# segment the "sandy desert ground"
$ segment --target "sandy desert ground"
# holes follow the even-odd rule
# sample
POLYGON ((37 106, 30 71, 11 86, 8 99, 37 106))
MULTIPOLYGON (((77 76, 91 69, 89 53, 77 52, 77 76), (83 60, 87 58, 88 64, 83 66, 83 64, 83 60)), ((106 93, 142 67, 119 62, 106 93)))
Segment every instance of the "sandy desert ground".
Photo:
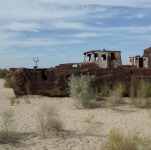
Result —
POLYGON ((138 109, 130 105, 126 105, 118 106, 116 110, 113 110, 109 108, 100 108, 102 107, 91 109, 77 109, 74 105, 74 100, 71 98, 54 98, 39 96, 27 96, 19 99, 21 103, 10 106, 10 98, 14 97, 13 89, 7 89, 3 87, 4 80, 0 78, 0 114, 5 110, 10 109, 14 110, 15 114, 16 127, 16 131, 20 137, 20 142, 17 144, 0 144, 0 150, 100 150, 101 145, 106 139, 111 129, 118 128, 125 132, 139 132, 142 137, 151 137, 151 120, 149 116, 150 109, 138 109), (55 107, 59 115, 59 118, 63 121, 64 125, 64 130, 57 135, 44 139, 43 139, 36 135, 37 129, 37 113, 40 109, 42 105, 52 106, 55 107), (26 103, 25 100, 30 101, 30 104, 26 103))

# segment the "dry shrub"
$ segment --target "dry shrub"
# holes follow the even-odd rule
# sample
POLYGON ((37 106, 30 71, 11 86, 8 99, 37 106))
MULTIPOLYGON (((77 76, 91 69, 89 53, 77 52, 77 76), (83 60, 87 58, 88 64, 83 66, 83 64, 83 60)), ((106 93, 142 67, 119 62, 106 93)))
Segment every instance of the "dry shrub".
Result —
POLYGON ((108 86, 110 85, 101 85, 100 90, 99 88, 99 92, 97 91, 96 90, 95 100, 98 101, 102 101, 106 99, 104 98, 110 97, 112 94, 112 89, 108 86))
POLYGON ((107 105, 109 108, 110 106, 112 110, 113 109, 121 103, 123 103, 122 98, 125 93, 126 93, 126 89, 124 84, 122 83, 118 83, 114 88, 111 96, 107 101, 107 105))
POLYGON ((85 108, 89 107, 89 103, 92 98, 94 98, 94 93, 91 87, 91 84, 92 76, 88 75, 74 76, 73 74, 70 78, 69 85, 69 89, 71 97, 73 97, 75 100, 77 107, 81 107, 85 108))
POLYGON ((117 129, 112 129, 114 130, 111 130, 107 140, 103 146, 103 150, 150 150, 151 148, 151 141, 148 139, 141 139, 139 135, 137 134, 139 133, 129 133, 125 135, 124 133, 117 129))
POLYGON ((10 105, 13 106, 15 104, 19 104, 20 103, 20 99, 17 99, 16 97, 12 97, 8 100, 10 100, 10 105))
POLYGON ((13 106, 15 104, 16 100, 16 98, 14 97, 12 97, 8 100, 10 100, 10 105, 13 106))
POLYGON ((29 99, 26 99, 24 100, 27 104, 31 104, 31 103, 29 99))
POLYGON ((148 82, 142 79, 139 81, 137 92, 135 97, 135 94, 133 97, 131 96, 132 103, 137 107, 141 108, 146 107, 150 107, 151 105, 151 84, 148 82))
POLYGON ((112 94, 112 89, 108 86, 110 85, 104 85, 100 87, 100 93, 101 97, 110 97, 112 94))
POLYGON ((61 120, 59 119, 55 109, 52 107, 50 107, 46 105, 42 106, 40 110, 37 114, 37 126, 38 132, 42 137, 46 137, 50 135, 49 134, 52 132, 50 131, 58 131, 62 129, 63 129, 63 124, 61 120))

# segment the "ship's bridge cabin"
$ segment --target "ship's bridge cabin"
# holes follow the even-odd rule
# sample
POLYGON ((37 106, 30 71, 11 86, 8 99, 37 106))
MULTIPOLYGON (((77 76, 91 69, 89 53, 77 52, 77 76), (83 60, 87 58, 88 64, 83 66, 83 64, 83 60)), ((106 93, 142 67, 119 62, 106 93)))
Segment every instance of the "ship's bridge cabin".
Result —
POLYGON ((143 56, 138 56, 140 55, 136 56, 129 57, 129 65, 134 66, 138 68, 151 68, 151 47, 150 47, 146 49, 145 48, 143 56))
POLYGON ((138 68, 148 68, 148 57, 142 57, 138 55, 138 56, 129 57, 129 64, 130 66, 134 66, 138 68))
POLYGON ((84 58, 84 62, 82 63, 95 63, 101 68, 118 68, 122 66, 121 57, 121 51, 116 51, 100 50, 92 50, 94 51, 89 51, 84 53, 85 57, 84 58))

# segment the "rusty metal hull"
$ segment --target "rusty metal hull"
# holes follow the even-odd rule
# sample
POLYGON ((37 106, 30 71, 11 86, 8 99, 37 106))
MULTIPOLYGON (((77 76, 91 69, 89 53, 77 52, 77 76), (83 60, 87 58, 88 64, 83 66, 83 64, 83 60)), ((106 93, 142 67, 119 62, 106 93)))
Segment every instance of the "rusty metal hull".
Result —
POLYGON ((140 81, 140 78, 144 78, 150 82, 151 80, 151 68, 138 68, 125 66, 118 68, 105 68, 107 69, 100 68, 94 63, 90 63, 86 64, 77 64, 77 67, 73 67, 73 64, 66 64, 60 65, 54 68, 37 69, 17 68, 10 68, 11 78, 11 79, 13 83, 13 89, 16 96, 29 95, 41 95, 53 97, 62 97, 69 96, 68 83, 68 78, 73 74, 78 75, 82 74, 85 75, 89 74, 94 76, 94 78, 92 82, 92 87, 95 89, 99 88, 99 87, 104 84, 108 84, 111 88, 112 87, 118 82, 123 82, 126 86, 128 90, 130 86, 133 83, 136 87, 139 79, 140 81))

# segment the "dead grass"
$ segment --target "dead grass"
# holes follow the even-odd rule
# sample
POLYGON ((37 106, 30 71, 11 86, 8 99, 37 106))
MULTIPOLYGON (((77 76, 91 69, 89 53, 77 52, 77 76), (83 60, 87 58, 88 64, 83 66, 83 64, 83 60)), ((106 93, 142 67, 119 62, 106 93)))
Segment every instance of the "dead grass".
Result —
POLYGON ((132 103, 137 107, 139 108, 143 108, 150 107, 151 105, 151 84, 148 82, 142 79, 139 81, 137 92, 135 97, 134 93, 133 95, 132 93, 133 96, 131 96, 132 103))
POLYGON ((115 106, 116 108, 119 104, 123 103, 123 96, 125 92, 126 94, 126 90, 124 84, 120 83, 118 83, 114 88, 113 92, 112 93, 111 97, 108 98, 106 102, 107 106, 111 108, 111 109, 115 109, 115 106))
POLYGON ((131 133, 125 134, 119 130, 118 129, 115 129, 111 130, 107 140, 103 146, 103 149, 101 150, 150 150, 151 148, 151 141, 148 139, 144 139, 140 138, 139 134, 137 133, 131 133))

